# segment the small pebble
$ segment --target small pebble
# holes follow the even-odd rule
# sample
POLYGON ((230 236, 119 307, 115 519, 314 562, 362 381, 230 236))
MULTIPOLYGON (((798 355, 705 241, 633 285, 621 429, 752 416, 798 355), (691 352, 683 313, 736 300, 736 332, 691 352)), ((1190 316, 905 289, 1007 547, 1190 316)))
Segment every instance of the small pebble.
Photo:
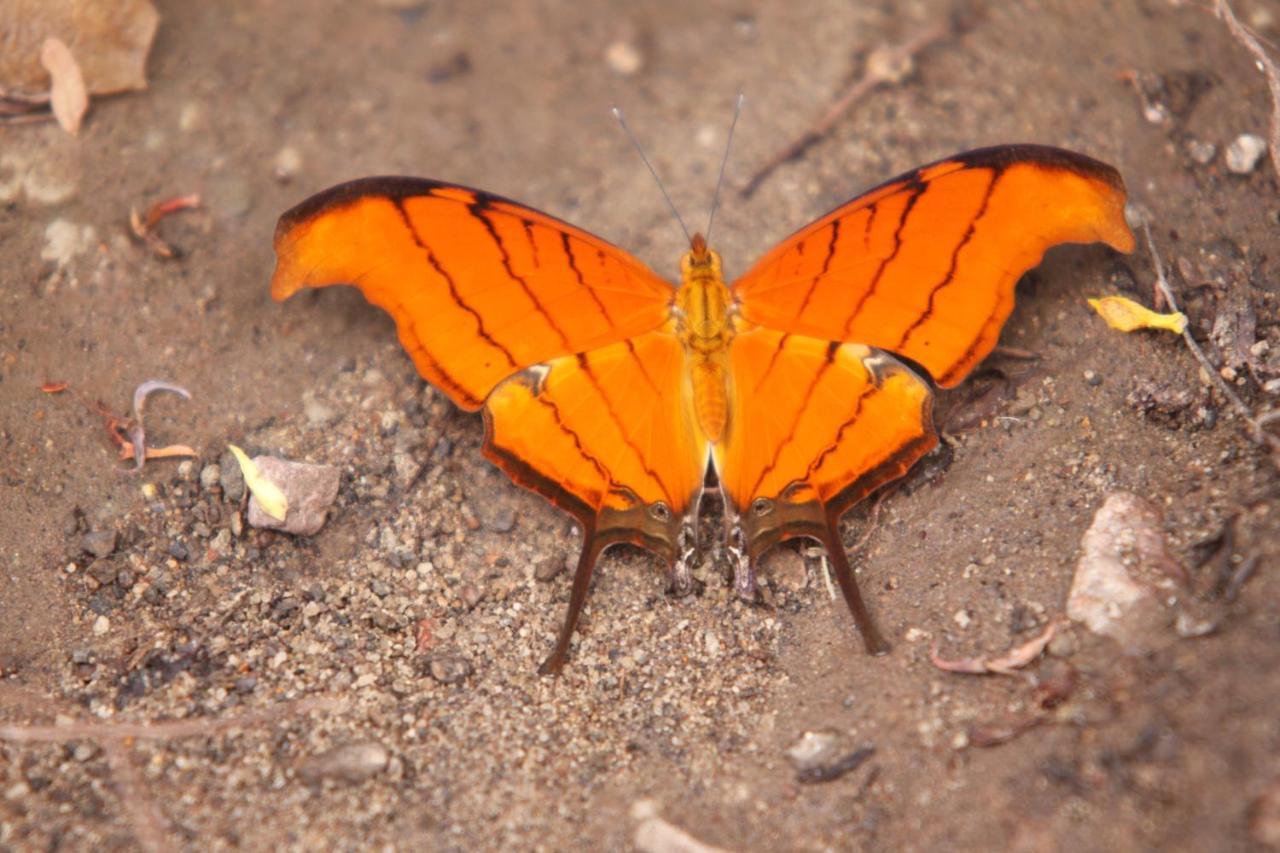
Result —
POLYGON ((373 777, 385 769, 391 757, 389 751, 382 744, 370 741, 341 746, 304 760, 298 767, 298 775, 305 783, 314 784, 326 779, 349 784, 357 784, 373 777))
POLYGON ((224 497, 228 502, 237 503, 242 499, 245 491, 245 484, 242 472, 235 458, 230 451, 225 451, 219 459, 219 479, 224 491, 224 497))
POLYGON ((92 627, 92 631, 94 635, 99 636, 105 635, 110 629, 110 620, 104 615, 99 615, 95 620, 92 627))
POLYGON ((787 750, 787 756, 797 771, 804 771, 813 769, 823 765, 835 757, 840 743, 838 735, 831 731, 824 730, 820 731, 805 731, 787 750))
POLYGON ((484 591, 472 583, 465 583, 461 588, 460 593, 463 603, 467 610, 472 610, 484 599, 484 591))
POLYGON ((566 558, 562 553, 544 558, 537 563, 534 570, 534 578, 541 582, 549 582, 566 569, 566 558))
POLYGON ((282 182, 287 182, 297 175, 302 165, 302 157, 298 150, 291 146, 286 146, 277 153, 274 161, 273 172, 276 179, 282 182))
POLYGON ((643 66, 643 56, 638 46, 632 42, 621 40, 614 42, 607 47, 604 56, 607 65, 614 72, 622 76, 631 76, 637 73, 643 66))
POLYGON ((428 671, 432 678, 443 684, 454 684, 463 681, 473 672, 473 667, 468 659, 456 655, 436 655, 428 660, 428 671))
POLYGON ((1246 133, 1239 136, 1230 143, 1225 153, 1225 160, 1228 170, 1236 174, 1248 174, 1254 170, 1266 149, 1266 142, 1259 135, 1246 133))
POLYGON ((184 459, 178 466, 177 471, 178 477, 185 481, 190 481, 195 479, 196 473, 196 465, 194 461, 190 459, 184 459))
POLYGON ((1198 164, 1203 165, 1209 164, 1213 159, 1216 152, 1216 147, 1213 143, 1200 140, 1192 139, 1187 141, 1186 148, 1189 157, 1198 164))
POLYGON ((82 540, 82 547, 85 552, 90 553, 96 558, 101 559, 108 557, 114 552, 117 544, 117 533, 113 530, 91 532, 85 535, 82 540))
POLYGON ((208 464, 201 469, 199 479, 202 489, 207 490, 219 485, 221 480, 221 474, 219 466, 215 464, 208 464))

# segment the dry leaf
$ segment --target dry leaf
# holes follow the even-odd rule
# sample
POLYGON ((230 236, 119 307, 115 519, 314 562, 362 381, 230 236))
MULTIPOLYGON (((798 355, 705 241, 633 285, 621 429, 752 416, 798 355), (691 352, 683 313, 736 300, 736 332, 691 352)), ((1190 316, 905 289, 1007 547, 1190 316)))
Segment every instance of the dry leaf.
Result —
POLYGON ((61 127, 72 135, 77 135, 88 106, 88 97, 82 72, 70 49, 59 38, 47 38, 41 48, 40 60, 52 79, 51 86, 51 106, 55 117, 61 127))
POLYGON ((1187 317, 1180 312, 1164 314, 1155 312, 1125 297, 1117 296, 1108 296, 1095 299, 1088 299, 1089 304, 1107 323, 1111 328, 1126 332, 1142 329, 1161 329, 1180 334, 1186 329, 1187 317))
POLYGON ((246 485, 266 513, 278 521, 284 521, 288 511, 288 502, 282 490, 274 483, 259 473, 257 467, 237 445, 228 445, 242 471, 246 485))
POLYGON ((81 70, 87 92, 92 96, 146 88, 145 68, 147 56, 160 19, 151 0, 0 0, 0 89, 5 97, 22 99, 38 97, 42 103, 48 100, 48 74, 41 63, 41 50, 46 37, 59 38, 73 53, 81 70))

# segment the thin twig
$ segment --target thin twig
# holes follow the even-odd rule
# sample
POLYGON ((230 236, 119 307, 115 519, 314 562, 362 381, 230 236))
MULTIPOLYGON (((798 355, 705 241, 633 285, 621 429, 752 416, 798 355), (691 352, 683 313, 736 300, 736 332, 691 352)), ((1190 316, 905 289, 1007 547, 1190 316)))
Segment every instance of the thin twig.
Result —
MULTIPOLYGON (((1266 431, 1263 427, 1270 419, 1269 414, 1266 421, 1256 418, 1250 409, 1220 375, 1217 369, 1209 360, 1192 335, 1189 326, 1182 331, 1183 339, 1221 395, 1233 406, 1246 422, 1249 428, 1248 433, 1251 440, 1260 445, 1269 447, 1273 453, 1280 452, 1280 438, 1266 431)), ((1157 284, 1172 311, 1180 310, 1165 274, 1163 263, 1154 243, 1148 223, 1144 220, 1141 225, 1157 277, 1157 284)))
POLYGON ((949 25, 934 24, 898 47, 875 50, 868 57, 863 75, 828 109, 821 119, 759 168, 740 192, 741 198, 750 198, 778 167, 801 156, 806 150, 826 135, 840 118, 860 99, 882 83, 898 83, 909 73, 912 59, 926 47, 948 35, 952 31, 949 25))
POLYGON ((0 725, 0 740, 23 743, 46 742, 63 742, 68 740, 87 739, 102 741, 133 739, 155 739, 164 740, 189 737, 207 736, 221 731, 272 722, 286 716, 313 711, 338 711, 347 705, 343 700, 329 697, 311 697, 282 703, 266 708, 218 718, 202 718, 141 723, 73 722, 66 725, 0 725))
POLYGON ((103 743, 103 752, 112 773, 121 807, 140 847, 148 853, 159 853, 176 847, 169 831, 169 822, 154 799, 148 795, 145 781, 130 757, 128 747, 121 741, 109 740, 103 743))
POLYGON ((1280 176, 1280 69, 1267 53, 1260 41, 1251 30, 1237 19, 1227 0, 1215 0, 1214 13, 1223 22, 1234 39, 1249 51, 1254 57, 1257 65, 1264 75, 1271 95, 1272 105, 1269 126, 1269 152, 1276 173, 1280 176))

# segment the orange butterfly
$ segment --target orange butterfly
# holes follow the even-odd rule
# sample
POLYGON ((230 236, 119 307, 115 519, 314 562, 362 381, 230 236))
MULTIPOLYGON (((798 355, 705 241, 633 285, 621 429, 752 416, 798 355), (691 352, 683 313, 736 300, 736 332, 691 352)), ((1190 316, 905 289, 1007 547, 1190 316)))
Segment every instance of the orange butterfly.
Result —
POLYGON ((542 212, 465 187, 406 177, 371 177, 331 187, 282 215, 276 230, 272 296, 279 301, 306 287, 351 283, 395 318, 400 340, 423 376, 465 409, 484 411, 485 455, 517 483, 541 494, 579 520, 585 535, 564 624, 542 673, 562 668, 596 561, 604 549, 620 541, 642 546, 667 560, 673 590, 691 590, 697 512, 710 467, 718 477, 736 593, 749 600, 757 594, 754 567, 763 552, 785 539, 808 536, 824 545, 868 651, 879 654, 887 648, 861 599, 836 526, 842 513, 878 487, 902 475, 938 441, 932 421, 933 386, 954 387, 991 351, 1013 306, 1015 284, 1054 244, 1101 242, 1128 253, 1134 244, 1123 215, 1125 196, 1120 174, 1103 163, 1065 150, 1023 144, 967 152, 905 174, 839 207, 783 241, 731 286, 725 284, 719 255, 697 234, 680 262, 682 284, 676 289, 623 250, 542 212))

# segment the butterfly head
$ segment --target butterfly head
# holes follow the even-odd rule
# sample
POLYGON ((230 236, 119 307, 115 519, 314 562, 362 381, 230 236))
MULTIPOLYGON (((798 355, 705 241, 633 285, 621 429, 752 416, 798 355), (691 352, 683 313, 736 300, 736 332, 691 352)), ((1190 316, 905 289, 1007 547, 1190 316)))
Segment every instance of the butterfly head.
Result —
POLYGON ((704 236, 700 233, 695 233, 691 239, 689 251, 684 254, 681 259, 681 273, 682 281, 686 283, 695 280, 704 280, 709 278, 719 281, 723 280, 720 254, 708 247, 704 236))

